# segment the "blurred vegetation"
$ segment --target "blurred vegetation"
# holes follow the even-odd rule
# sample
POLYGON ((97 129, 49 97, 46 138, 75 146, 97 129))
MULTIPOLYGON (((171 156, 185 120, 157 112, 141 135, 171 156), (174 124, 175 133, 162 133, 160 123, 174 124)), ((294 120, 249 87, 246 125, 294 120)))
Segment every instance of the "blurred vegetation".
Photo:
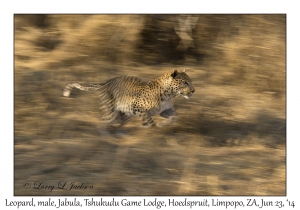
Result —
POLYGON ((15 128, 15 195, 286 195, 285 149, 286 131, 286 15, 14 15, 15 49, 14 78, 15 104, 14 122, 15 128), (190 100, 178 100, 174 103, 178 113, 178 121, 170 127, 145 129, 135 129, 141 122, 137 119, 125 125, 126 134, 101 136, 97 131, 98 117, 97 93, 73 91, 70 98, 61 97, 64 86, 71 81, 86 83, 99 83, 116 76, 127 75, 137 76, 147 81, 175 69, 186 69, 193 82, 196 92, 190 100), (38 181, 54 184, 62 180, 88 183, 94 186, 93 190, 49 191, 23 188, 23 181, 38 181))

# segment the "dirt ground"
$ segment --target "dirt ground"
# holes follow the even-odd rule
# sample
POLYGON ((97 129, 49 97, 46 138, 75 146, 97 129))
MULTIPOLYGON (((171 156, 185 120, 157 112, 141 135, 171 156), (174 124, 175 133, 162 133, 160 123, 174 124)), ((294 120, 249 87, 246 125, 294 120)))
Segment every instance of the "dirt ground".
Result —
MULTIPOLYGON (((271 195, 275 196, 286 195, 286 15, 15 15, 14 74, 14 195, 21 195, 271 195), (176 99, 175 105, 178 115, 177 121, 172 125, 161 128, 155 127, 147 129, 141 128, 139 119, 134 119, 124 126, 125 133, 104 135, 98 132, 99 118, 97 92, 85 92, 73 89, 70 98, 62 97, 63 88, 71 81, 76 81, 86 84, 100 83, 116 76, 129 75, 140 77, 145 82, 175 69, 185 69, 192 80, 196 91, 190 99, 176 99)), ((155 121, 160 121, 161 117, 155 117, 155 121)))

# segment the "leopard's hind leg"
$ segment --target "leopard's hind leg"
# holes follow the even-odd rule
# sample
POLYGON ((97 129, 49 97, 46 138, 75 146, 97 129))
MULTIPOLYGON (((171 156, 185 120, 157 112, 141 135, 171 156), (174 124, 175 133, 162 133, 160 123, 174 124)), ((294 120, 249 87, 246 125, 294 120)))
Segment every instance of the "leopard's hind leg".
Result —
POLYGON ((100 106, 99 106, 101 122, 101 127, 100 129, 107 133, 113 134, 122 133, 127 133, 119 128, 129 121, 132 117, 132 116, 126 114, 116 109, 115 104, 115 100, 112 96, 105 92, 104 92, 100 94, 99 98, 100 106), (113 124, 119 123, 120 122, 119 126, 114 126, 113 124))
POLYGON ((131 115, 126 115, 125 113, 121 112, 119 112, 119 116, 121 121, 119 127, 123 126, 125 124, 131 120, 133 116, 131 115))
POLYGON ((100 132, 104 134, 113 133, 115 129, 113 125, 119 118, 119 112, 115 110, 115 101, 113 97, 107 93, 103 91, 104 92, 100 91, 99 100, 99 107, 101 124, 99 128, 100 132))

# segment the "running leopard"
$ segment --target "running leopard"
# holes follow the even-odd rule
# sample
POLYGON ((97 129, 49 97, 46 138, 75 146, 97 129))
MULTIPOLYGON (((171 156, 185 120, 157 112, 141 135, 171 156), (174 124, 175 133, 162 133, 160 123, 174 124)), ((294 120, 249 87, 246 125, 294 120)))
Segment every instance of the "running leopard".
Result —
POLYGON ((132 117, 137 116, 142 119, 142 125, 147 127, 156 125, 151 116, 158 115, 171 121, 173 121, 176 117, 176 113, 173 106, 173 99, 178 96, 181 96, 187 99, 189 99, 195 91, 191 81, 185 70, 180 71, 174 70, 174 71, 167 73, 162 76, 148 82, 142 82, 139 78, 131 76, 122 76, 113 78, 104 83, 85 86, 78 84, 80 83, 73 82, 67 85, 64 90, 63 95, 67 97, 70 95, 72 89, 75 88, 86 91, 99 91, 100 111, 102 121, 108 126, 120 120, 120 126, 129 121, 132 117))

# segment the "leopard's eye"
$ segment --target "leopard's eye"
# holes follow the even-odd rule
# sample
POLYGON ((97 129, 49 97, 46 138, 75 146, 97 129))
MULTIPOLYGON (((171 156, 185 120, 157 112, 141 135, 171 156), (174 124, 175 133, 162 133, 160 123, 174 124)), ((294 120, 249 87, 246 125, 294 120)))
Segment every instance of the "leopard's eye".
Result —
POLYGON ((186 80, 184 83, 184 84, 189 86, 189 84, 186 80))

